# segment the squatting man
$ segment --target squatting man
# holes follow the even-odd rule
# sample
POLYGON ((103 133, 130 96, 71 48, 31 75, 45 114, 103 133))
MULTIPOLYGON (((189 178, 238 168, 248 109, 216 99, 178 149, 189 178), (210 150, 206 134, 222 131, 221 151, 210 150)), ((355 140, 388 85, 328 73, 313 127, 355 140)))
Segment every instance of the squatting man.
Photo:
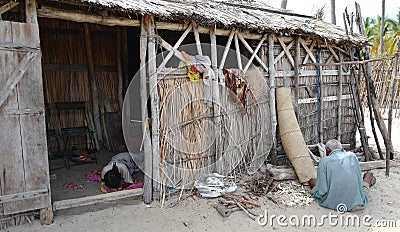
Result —
POLYGON ((317 203, 324 207, 336 210, 339 205, 346 205, 345 209, 348 211, 357 211, 365 208, 368 203, 368 194, 369 188, 375 184, 376 180, 372 172, 367 172, 362 176, 360 166, 357 158, 354 153, 344 151, 341 143, 337 140, 331 140, 326 143, 325 147, 327 156, 323 157, 319 162, 317 174, 317 179, 313 178, 308 181, 309 184, 312 190, 311 193, 317 203))

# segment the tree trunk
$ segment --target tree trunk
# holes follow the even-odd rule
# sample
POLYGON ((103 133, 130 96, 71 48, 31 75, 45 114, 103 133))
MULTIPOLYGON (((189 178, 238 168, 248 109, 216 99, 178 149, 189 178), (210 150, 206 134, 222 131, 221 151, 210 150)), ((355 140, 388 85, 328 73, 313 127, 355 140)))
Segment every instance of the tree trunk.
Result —
POLYGON ((335 0, 330 0, 331 8, 331 23, 336 25, 336 17, 335 4, 335 0))
POLYGON ((281 7, 282 9, 286 9, 287 5, 287 1, 289 0, 282 0, 281 3, 281 7))
POLYGON ((385 19, 385 0, 382 0, 382 17, 381 21, 380 38, 380 54, 382 55, 384 52, 384 35, 385 19))

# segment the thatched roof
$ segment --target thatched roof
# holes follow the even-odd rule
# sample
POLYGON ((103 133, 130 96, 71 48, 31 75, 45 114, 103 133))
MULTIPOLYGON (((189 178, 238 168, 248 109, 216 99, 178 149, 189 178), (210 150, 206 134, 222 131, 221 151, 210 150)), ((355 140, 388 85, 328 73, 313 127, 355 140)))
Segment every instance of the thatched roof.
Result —
POLYGON ((215 23, 220 27, 228 28, 234 27, 262 32, 267 32, 271 31, 285 35, 302 34, 316 35, 329 41, 336 43, 351 43, 357 45, 366 44, 367 38, 358 34, 348 36, 344 30, 335 25, 321 21, 309 16, 297 14, 284 10, 273 8, 256 0, 239 1, 231 0, 146 0, 80 0, 83 2, 113 9, 113 10, 129 12, 140 14, 151 14, 165 21, 186 21, 195 20, 199 25, 207 26, 215 23))

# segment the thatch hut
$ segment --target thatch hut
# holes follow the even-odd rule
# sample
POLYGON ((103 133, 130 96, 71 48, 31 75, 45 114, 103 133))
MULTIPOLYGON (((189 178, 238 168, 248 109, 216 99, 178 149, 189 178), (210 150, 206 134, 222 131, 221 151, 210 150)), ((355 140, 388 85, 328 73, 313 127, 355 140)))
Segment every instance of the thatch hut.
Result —
MULTIPOLYGON (((311 17, 269 7, 256 1, 208 1, 126 0, 122 1, 104 0, 61 0, 29 0, 18 2, 1 0, 0 43, 1 75, 8 78, 2 80, 0 102, 2 137, 0 152, 0 215, 11 215, 42 208, 42 219, 51 218, 51 210, 119 198, 123 195, 119 193, 87 199, 78 199, 66 202, 51 202, 44 114, 44 102, 51 107, 57 101, 83 101, 99 143, 107 142, 104 112, 122 112, 123 98, 131 80, 132 96, 128 97, 126 126, 140 132, 124 135, 139 142, 143 139, 146 178, 144 192, 144 201, 149 202, 168 186, 176 187, 190 182, 199 169, 226 173, 237 167, 254 167, 268 158, 279 164, 281 147, 277 128, 275 88, 290 87, 297 119, 306 143, 311 146, 335 138, 354 148, 357 126, 362 125, 359 103, 354 97, 358 95, 357 72, 348 65, 306 66, 317 63, 328 64, 353 60, 354 51, 367 43, 367 39, 359 34, 347 32, 336 26, 311 17), (193 44, 196 52, 188 55, 205 55, 210 57, 214 78, 193 82, 188 79, 186 68, 177 68, 180 60, 187 61, 183 53, 186 44, 193 44), (246 98, 233 100, 217 80, 219 71, 224 69, 237 73, 244 84, 248 85, 246 98), (171 140, 182 141, 168 133, 175 130, 189 141, 177 150, 171 140), (188 101, 184 96, 171 94, 176 90, 203 101, 188 101), (151 127, 146 107, 148 95, 151 103, 151 127), (140 78, 132 78, 138 71, 140 78)), ((77 125, 85 115, 77 114, 69 118, 63 116, 62 122, 77 125)), ((143 191, 135 191, 125 195, 138 195, 143 191)))

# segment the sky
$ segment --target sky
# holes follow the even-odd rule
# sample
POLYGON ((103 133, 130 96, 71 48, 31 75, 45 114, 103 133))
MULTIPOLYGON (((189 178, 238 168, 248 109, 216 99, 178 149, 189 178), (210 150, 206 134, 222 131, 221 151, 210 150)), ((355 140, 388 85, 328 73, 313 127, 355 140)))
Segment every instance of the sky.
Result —
MULTIPOLYGON (((292 10, 294 12, 309 15, 314 15, 317 10, 325 5, 325 16, 324 21, 329 22, 331 21, 330 15, 331 9, 329 0, 288 0, 287 7, 288 10, 292 10)), ((381 14, 381 8, 382 0, 358 0, 359 5, 360 3, 362 16, 363 18, 370 17, 377 18, 375 17, 381 14)), ((338 26, 344 27, 342 14, 347 6, 348 8, 348 12, 355 12, 355 7, 354 0, 336 0, 336 18, 338 26)), ((395 17, 399 11, 400 5, 400 0, 385 0, 386 6, 386 16, 395 19, 395 17)), ((281 0, 262 0, 273 7, 280 8, 281 0)))

